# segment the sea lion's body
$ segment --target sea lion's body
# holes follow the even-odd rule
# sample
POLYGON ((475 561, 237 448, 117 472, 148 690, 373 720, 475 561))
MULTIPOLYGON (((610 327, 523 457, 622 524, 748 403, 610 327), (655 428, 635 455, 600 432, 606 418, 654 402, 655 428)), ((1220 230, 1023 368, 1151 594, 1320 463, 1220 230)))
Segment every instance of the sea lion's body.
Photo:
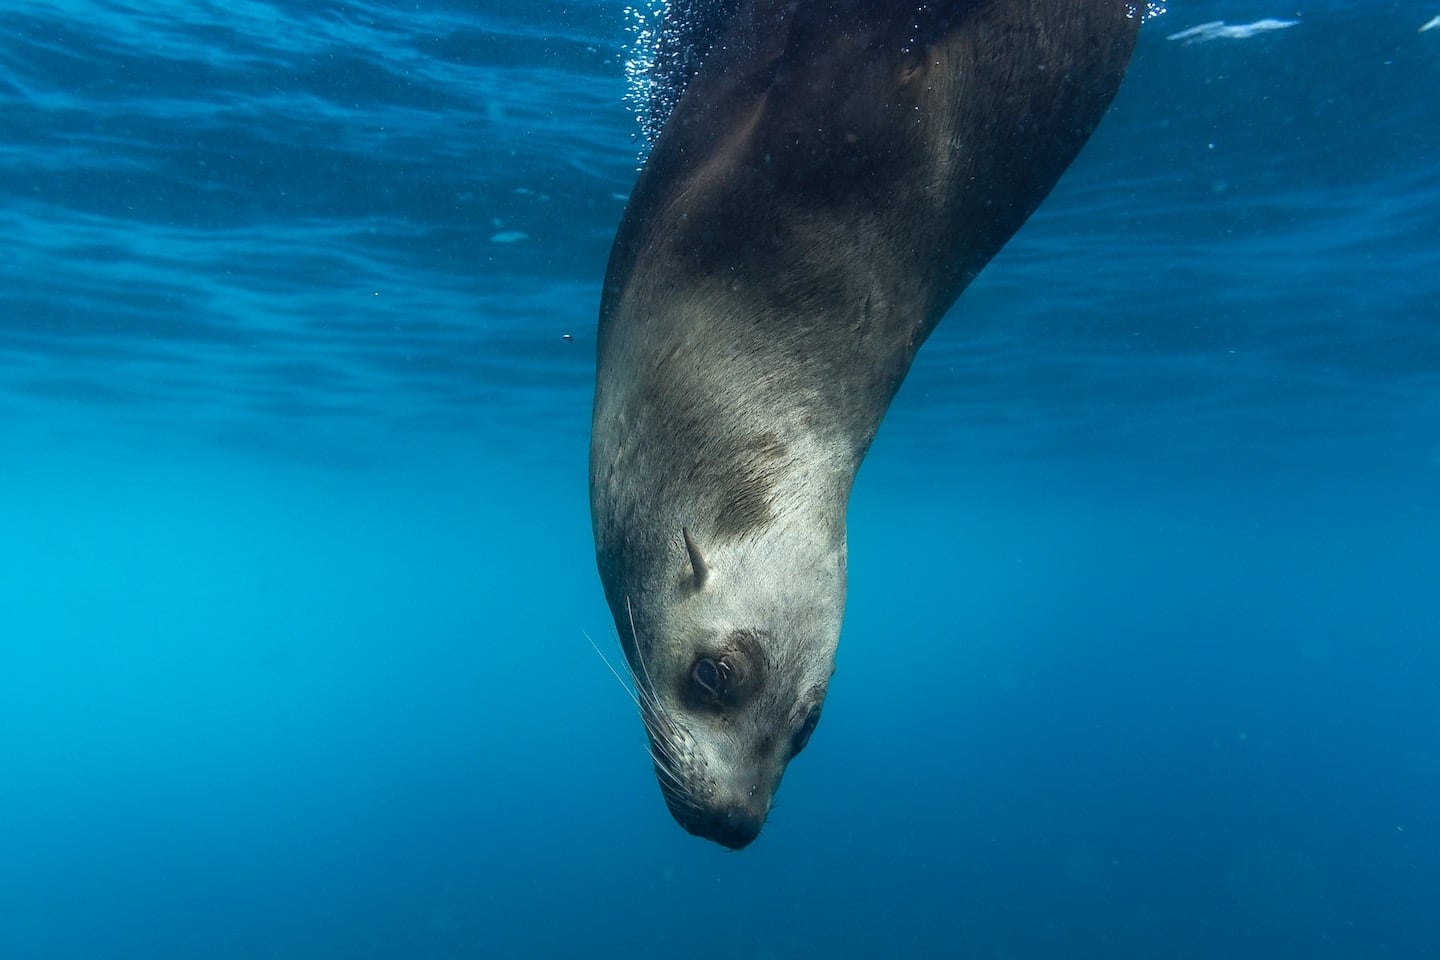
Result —
POLYGON ((813 730, 832 670, 845 596, 845 511, 855 472, 921 344, 956 297, 1042 201, 1097 125, 1123 77, 1139 21, 1123 0, 964 0, 923 4, 904 0, 743 0, 669 117, 635 188, 612 252, 601 309, 591 466, 591 497, 599 569, 638 688, 663 792, 676 818, 689 831, 738 847, 757 835, 785 767, 813 730))

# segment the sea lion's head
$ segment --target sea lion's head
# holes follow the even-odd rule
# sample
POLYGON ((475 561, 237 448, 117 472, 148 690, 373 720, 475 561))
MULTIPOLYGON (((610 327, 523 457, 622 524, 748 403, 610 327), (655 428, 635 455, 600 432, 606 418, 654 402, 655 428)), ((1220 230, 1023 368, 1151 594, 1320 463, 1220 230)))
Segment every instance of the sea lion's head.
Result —
POLYGON ((844 598, 844 546, 830 552, 807 549, 802 557, 785 548, 785 538, 759 537, 716 543, 703 549, 687 529, 671 543, 669 574, 643 595, 626 597, 621 635, 633 675, 659 784, 672 815, 688 832, 738 850, 757 838, 787 766, 805 747, 818 722, 833 668, 844 598))

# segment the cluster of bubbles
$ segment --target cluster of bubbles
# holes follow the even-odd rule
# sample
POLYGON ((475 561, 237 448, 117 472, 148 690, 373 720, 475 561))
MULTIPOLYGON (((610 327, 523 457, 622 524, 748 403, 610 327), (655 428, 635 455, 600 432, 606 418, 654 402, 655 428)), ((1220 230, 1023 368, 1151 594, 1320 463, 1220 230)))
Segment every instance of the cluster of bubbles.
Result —
POLYGON ((1146 2, 1142 11, 1138 4, 1127 4, 1127 14, 1130 19, 1138 17, 1143 21, 1149 21, 1168 12, 1164 2, 1146 2))
POLYGON ((628 100, 638 120, 646 145, 654 142, 701 63, 742 4, 744 0, 635 0, 627 10, 632 35, 627 70, 629 82, 628 100))
MULTIPOLYGON (((727 17, 739 4, 739 0, 634 0, 624 10, 630 36, 625 66, 627 85, 626 102, 637 121, 642 162, 694 72, 727 17)), ((1143 4, 1127 1, 1126 10, 1130 17, 1151 20, 1168 12, 1164 0, 1148 0, 1143 4)))
POLYGON ((655 78, 654 73, 656 53, 665 20, 666 0, 640 0, 624 9, 630 37, 624 66, 627 84, 625 101, 636 118, 646 149, 654 139, 657 125, 652 118, 655 78))

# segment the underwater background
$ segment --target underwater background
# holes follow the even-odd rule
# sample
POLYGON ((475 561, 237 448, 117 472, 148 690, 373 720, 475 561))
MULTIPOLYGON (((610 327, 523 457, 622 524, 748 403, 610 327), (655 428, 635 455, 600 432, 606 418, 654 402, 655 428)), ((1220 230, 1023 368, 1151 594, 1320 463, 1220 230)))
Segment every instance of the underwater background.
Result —
POLYGON ((612 0, 342 2, 5 0, 0 33, 0 959, 557 957, 1440 958, 1440 25, 1434 0, 1176 0, 1146 24, 1128 80, 1099 132, 1044 206, 967 292, 922 352, 860 475, 850 508, 850 606, 824 719, 756 845, 737 855, 683 834, 661 803, 634 708, 585 638, 619 660, 593 561, 585 481, 595 317, 607 250, 643 150, 627 77, 658 12, 612 0))

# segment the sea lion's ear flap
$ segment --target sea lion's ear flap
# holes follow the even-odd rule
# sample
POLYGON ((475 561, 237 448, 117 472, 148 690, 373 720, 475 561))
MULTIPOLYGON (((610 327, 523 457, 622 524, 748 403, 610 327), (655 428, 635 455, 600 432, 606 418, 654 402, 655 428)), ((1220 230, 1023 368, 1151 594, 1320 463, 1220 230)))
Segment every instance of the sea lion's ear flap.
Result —
POLYGON ((686 527, 682 527, 682 535, 693 573, 693 585, 696 590, 703 589, 710 572, 707 564, 699 548, 686 527))

